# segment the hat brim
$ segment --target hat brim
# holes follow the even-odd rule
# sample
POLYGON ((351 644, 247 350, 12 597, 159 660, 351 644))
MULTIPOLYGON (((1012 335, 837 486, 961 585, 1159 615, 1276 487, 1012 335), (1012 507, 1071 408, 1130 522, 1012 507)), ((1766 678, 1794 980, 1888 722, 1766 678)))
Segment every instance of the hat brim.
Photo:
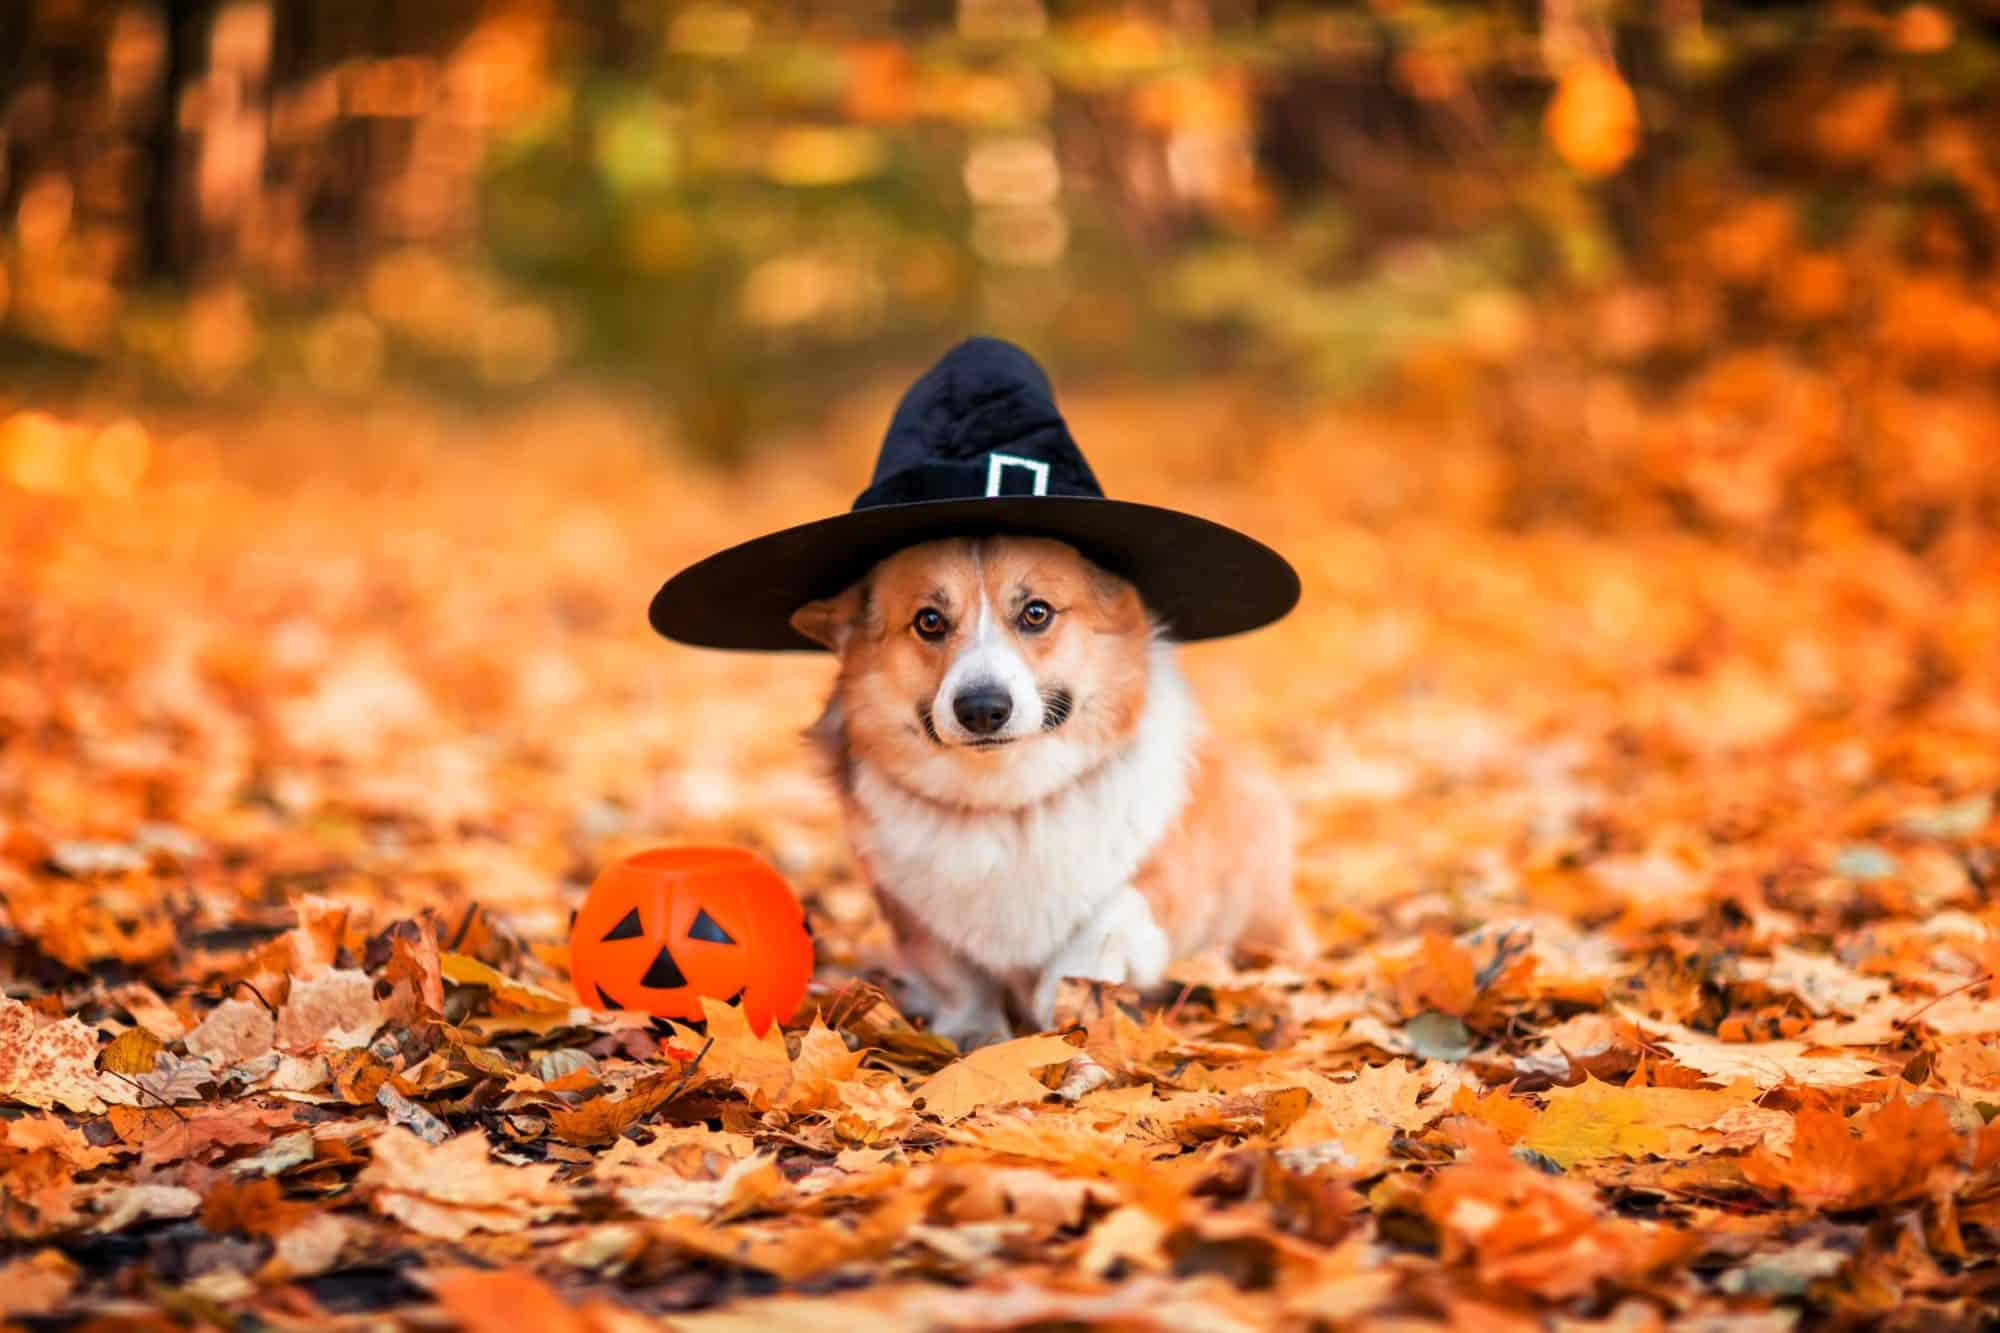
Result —
POLYGON ((856 510, 768 534, 712 555, 667 580, 651 601, 649 621, 662 636, 694 646, 747 651, 821 650, 823 646, 798 633, 788 622, 805 603, 839 593, 887 556, 915 544, 950 537, 1001 535, 1040 536, 1067 542, 1100 565, 1132 582, 1173 640, 1208 640, 1254 629, 1285 616, 1298 602, 1301 584, 1291 565, 1277 552, 1239 531, 1187 513, 1128 501, 1068 496, 1011 496, 927 501, 856 510))

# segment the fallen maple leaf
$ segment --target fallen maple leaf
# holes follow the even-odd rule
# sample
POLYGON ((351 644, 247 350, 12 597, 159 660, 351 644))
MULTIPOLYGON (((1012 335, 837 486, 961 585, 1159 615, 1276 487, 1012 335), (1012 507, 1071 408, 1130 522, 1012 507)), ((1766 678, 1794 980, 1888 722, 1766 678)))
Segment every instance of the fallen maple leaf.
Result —
POLYGON ((43 1148, 53 1150, 77 1171, 89 1171, 120 1155, 116 1149, 91 1144, 83 1133, 51 1114, 30 1114, 11 1119, 0 1119, 0 1144, 26 1153, 43 1148))
POLYGON ((1424 1074, 1404 1061, 1393 1061, 1379 1065, 1363 1066, 1352 1079, 1341 1081, 1314 1074, 1301 1075, 1302 1083, 1312 1095, 1312 1109, 1291 1128, 1289 1137, 1294 1141, 1315 1136, 1331 1136, 1371 1122, 1402 1131, 1418 1130, 1438 1117, 1445 1108, 1441 1105, 1420 1108, 1419 1103, 1428 1085, 1424 1074))
POLYGON ((98 1043, 92 1031, 72 1017, 42 1024, 24 1003, 0 997, 0 1099, 46 1110, 57 1105, 74 1112, 102 1113, 107 1103, 131 1104, 138 1096, 132 1086, 97 1068, 98 1043))
POLYGON ((140 1162, 149 1168, 184 1159, 200 1161, 213 1160, 238 1147, 263 1147, 280 1131, 296 1124, 289 1109, 259 1107, 251 1102, 226 1102, 209 1109, 178 1114, 165 1111, 127 1112, 123 1117, 114 1112, 114 1126, 120 1126, 120 1137, 141 1147, 140 1162))
POLYGON ((1493 1130, 1506 1143, 1516 1143, 1533 1128, 1539 1116, 1538 1110, 1525 1098, 1512 1095, 1506 1087, 1478 1093, 1462 1085, 1454 1091, 1450 1109, 1452 1114, 1478 1121, 1493 1130))
POLYGON ((78 1268, 54 1248, 43 1250, 0 1264, 0 1319, 12 1320, 22 1316, 46 1316, 59 1314, 75 1285, 79 1274, 78 1268))
POLYGON ((1824 1017, 1832 1014, 1859 1015, 1890 994, 1891 986, 1886 978, 1860 975, 1833 958, 1778 945, 1769 960, 1745 959, 1736 961, 1736 975, 1744 980, 1756 982, 1772 990, 1796 996, 1815 1016, 1824 1017))
POLYGON ((1679 1063, 1699 1072, 1709 1083, 1728 1084, 1747 1079, 1765 1090, 1787 1082, 1806 1087, 1843 1087, 1864 1083, 1880 1075, 1882 1060, 1848 1051, 1826 1051, 1806 1041, 1722 1042, 1678 1024, 1650 1019, 1629 1010, 1622 1010, 1621 1015, 1652 1037, 1679 1063))
POLYGON ((1402 963, 1392 978, 1399 1012, 1409 1017, 1430 1010, 1461 1018, 1472 1010, 1479 999, 1478 966, 1471 952, 1445 933, 1432 931, 1425 934, 1415 955, 1402 963))
POLYGON ((205 1230, 218 1235, 228 1231, 238 1231, 252 1235, 271 1237, 283 1234, 313 1213, 306 1203, 286 1199, 279 1185, 267 1176, 245 1180, 222 1179, 212 1186, 202 1204, 201 1221, 205 1230))
POLYGON ((570 1001, 531 982, 508 976, 482 961, 464 954, 445 951, 439 958, 439 969, 442 979, 459 985, 481 986, 491 992, 494 1001, 500 1005, 527 1013, 556 1015, 565 1014, 574 1007, 570 1001))
POLYGON ((1690 1155, 1699 1145, 1683 1132, 1706 1127, 1745 1104, 1749 1097, 1737 1092, 1651 1087, 1621 1087, 1589 1079, 1574 1087, 1550 1089, 1545 1106, 1519 1141, 1521 1145, 1566 1168, 1581 1160, 1607 1156, 1690 1155))
POLYGON ((1954 1172, 1959 1159, 1968 1152, 1968 1141, 1956 1131, 1944 1109, 1936 1101, 1913 1102, 1897 1096, 1872 1113, 1850 1122, 1836 1110, 1809 1106, 1799 1112, 1788 1158, 1762 1146, 1743 1160, 1743 1177, 1761 1189, 1783 1193, 1804 1206, 1827 1210, 1854 1209, 1924 1197, 1954 1172))
POLYGON ((1422 1208, 1440 1230, 1448 1263, 1472 1257, 1482 1282, 1524 1290, 1549 1299, 1567 1299, 1592 1290, 1602 1280, 1639 1278, 1694 1252, 1702 1243, 1698 1236, 1663 1227, 1610 1217, 1601 1211, 1589 1186, 1543 1173, 1516 1160, 1496 1135, 1481 1130, 1469 1137, 1467 1150, 1454 1164, 1437 1173, 1423 1197, 1422 1208))
POLYGON ((555 1165, 509 1166, 491 1160, 483 1133, 465 1131, 433 1147, 400 1126, 389 1127, 373 1141, 373 1159, 357 1178, 356 1185, 371 1190, 374 1209, 423 1234, 447 1240, 461 1240, 476 1231, 514 1232, 565 1207, 569 1193, 554 1184, 555 1165))
POLYGON ((418 1275, 456 1327, 467 1333, 511 1333, 515 1330, 530 1329, 543 1333, 595 1333, 597 1326, 586 1314, 569 1304, 544 1281, 525 1272, 458 1268, 428 1271, 418 1275))
POLYGON ((775 1023, 762 1037, 752 1031, 742 1008, 703 996, 706 1037, 678 1024, 673 1025, 674 1041, 697 1050, 707 1046, 707 1054, 701 1058, 701 1071, 729 1082, 757 1109, 768 1109, 781 1101, 793 1079, 792 1062, 782 1032, 775 1023))
POLYGON ((95 1199, 103 1215, 94 1229, 101 1232, 114 1232, 144 1220, 181 1218, 194 1214, 201 1206, 200 1196, 193 1191, 179 1186, 155 1184, 136 1184, 114 1187, 97 1195, 95 1199))
POLYGON ((792 1080, 784 1099, 786 1108, 794 1112, 836 1106, 841 1098, 841 1085, 856 1076, 864 1056, 863 1052, 849 1050, 843 1039, 816 1017, 811 1025, 799 1038, 799 1052, 792 1065, 792 1080))
POLYGON ((1050 1090, 1033 1075, 1051 1065, 1064 1064, 1078 1055, 1078 1049, 1057 1037, 1036 1035, 984 1047, 960 1058, 923 1082, 914 1090, 923 1111, 950 1124, 984 1107, 1041 1100, 1050 1090))
POLYGON ((0 1236, 35 1237, 70 1228, 77 1222, 78 1191, 75 1168, 57 1150, 42 1148, 0 1153, 0 1216, 0 1236))
POLYGON ((309 1053, 323 1044, 338 1048, 365 1047, 385 1020, 381 1005, 374 995, 374 980, 358 969, 328 970, 306 981, 295 981, 275 1026, 274 1042, 280 1049, 296 1054, 309 1053))
POLYGON ((621 1094, 606 1094, 575 1105, 554 1107, 550 1114, 550 1128, 565 1142, 581 1146, 611 1142, 663 1105, 686 1082, 680 1075, 663 1073, 651 1076, 632 1085, 621 1094))
POLYGON ((620 1171, 619 1147, 614 1147, 599 1170, 614 1179, 613 1194, 636 1215, 653 1219, 690 1215, 716 1220, 773 1207, 791 1190, 774 1157, 757 1154, 734 1160, 714 1178, 689 1178, 658 1168, 642 1172, 620 1171))
POLYGON ((241 998, 231 997, 209 1012, 198 1026, 186 1036, 184 1044, 190 1053, 207 1059, 218 1068, 226 1068, 258 1058, 272 1050, 276 1031, 276 1019, 262 1004, 241 998))
POLYGON ((389 956, 381 971, 382 978, 391 984, 390 994, 385 1003, 385 1017, 392 1022, 407 1025, 420 1021, 440 1019, 443 1015, 444 993, 440 954, 434 929, 426 919, 422 922, 405 921, 394 923, 388 928, 389 956))
POLYGON ((273 1252, 260 1273, 261 1277, 275 1281, 283 1281, 320 1274, 333 1268, 356 1232, 356 1225, 344 1216, 328 1211, 314 1210, 287 1229, 273 1236, 273 1252))

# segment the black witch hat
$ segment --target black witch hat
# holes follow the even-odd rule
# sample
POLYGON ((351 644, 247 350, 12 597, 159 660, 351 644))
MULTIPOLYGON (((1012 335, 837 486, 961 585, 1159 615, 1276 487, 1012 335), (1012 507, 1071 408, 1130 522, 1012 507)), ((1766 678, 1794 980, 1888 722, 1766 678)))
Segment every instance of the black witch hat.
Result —
POLYGON ((1051 386, 1041 367, 1024 350, 998 339, 975 337, 952 349, 905 392, 888 429, 871 483, 848 512, 778 531, 721 551, 668 579, 651 601, 650 622, 660 634, 691 645, 740 650, 805 650, 822 648, 789 626, 800 605, 836 594, 895 551, 938 538, 990 535, 1041 536, 1066 542, 1103 567, 1131 581, 1172 638, 1197 641, 1250 630, 1280 618, 1296 604, 1301 585, 1284 557, 1245 534, 1188 513, 1107 498, 1056 408, 1051 386))

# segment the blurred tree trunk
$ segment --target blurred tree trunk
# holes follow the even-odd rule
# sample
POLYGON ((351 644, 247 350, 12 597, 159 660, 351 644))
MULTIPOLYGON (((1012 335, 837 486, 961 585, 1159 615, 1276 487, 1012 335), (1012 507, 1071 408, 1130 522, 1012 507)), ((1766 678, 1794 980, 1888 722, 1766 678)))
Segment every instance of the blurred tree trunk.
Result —
POLYGON ((141 248, 141 270, 144 278, 179 283, 190 276, 199 258, 198 232, 188 188, 188 157, 179 117, 186 90, 194 83, 204 65, 203 52, 217 7, 217 0, 163 0, 161 11, 166 41, 155 120, 146 148, 149 169, 141 248))

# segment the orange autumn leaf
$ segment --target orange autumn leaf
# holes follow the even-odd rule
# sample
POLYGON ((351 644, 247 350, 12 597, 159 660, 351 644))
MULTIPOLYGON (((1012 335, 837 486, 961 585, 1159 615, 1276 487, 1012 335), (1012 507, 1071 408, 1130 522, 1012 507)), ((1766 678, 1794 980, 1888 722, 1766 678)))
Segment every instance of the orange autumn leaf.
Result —
POLYGON ((313 1209, 305 1202, 286 1199, 278 1183, 266 1176, 247 1180, 221 1179, 210 1189, 203 1202, 200 1218, 203 1228, 216 1235, 233 1230, 262 1237, 279 1237, 313 1216, 313 1209))
POLYGON ((1743 1161, 1743 1174, 1749 1183, 1814 1209, 1845 1210, 1926 1197, 1955 1176, 1969 1146, 1937 1101, 1913 1102, 1898 1095, 1854 1123, 1832 1109, 1810 1107, 1800 1110, 1788 1157, 1760 1148, 1743 1161))
POLYGON ((1441 1230, 1446 1262, 1470 1262, 1483 1282, 1520 1289, 1555 1300, 1588 1292, 1601 1281, 1635 1280, 1692 1254, 1701 1244, 1699 1237, 1667 1227, 1613 1217, 1601 1209, 1588 1185, 1546 1174, 1514 1158, 1495 1133, 1474 1132, 1457 1162, 1439 1172, 1422 1198, 1423 1211, 1441 1230))
POLYGON ((1535 1125, 1538 1115, 1536 1108, 1524 1098, 1513 1095, 1504 1087, 1477 1092, 1462 1085, 1454 1091, 1449 1109, 1451 1114, 1469 1118, 1490 1127, 1505 1143, 1516 1143, 1535 1125))
POLYGON ((1425 933, 1418 953, 1394 979, 1398 1009, 1408 1016, 1430 1009, 1460 1017, 1470 1012, 1479 998, 1478 966, 1470 950, 1443 933, 1434 931, 1425 933))
POLYGON ((556 1293, 545 1281, 523 1272, 459 1268, 438 1270, 424 1275, 422 1279, 446 1315, 465 1333, 507 1333, 511 1330, 532 1328, 550 1333, 593 1333, 599 1326, 556 1293))

